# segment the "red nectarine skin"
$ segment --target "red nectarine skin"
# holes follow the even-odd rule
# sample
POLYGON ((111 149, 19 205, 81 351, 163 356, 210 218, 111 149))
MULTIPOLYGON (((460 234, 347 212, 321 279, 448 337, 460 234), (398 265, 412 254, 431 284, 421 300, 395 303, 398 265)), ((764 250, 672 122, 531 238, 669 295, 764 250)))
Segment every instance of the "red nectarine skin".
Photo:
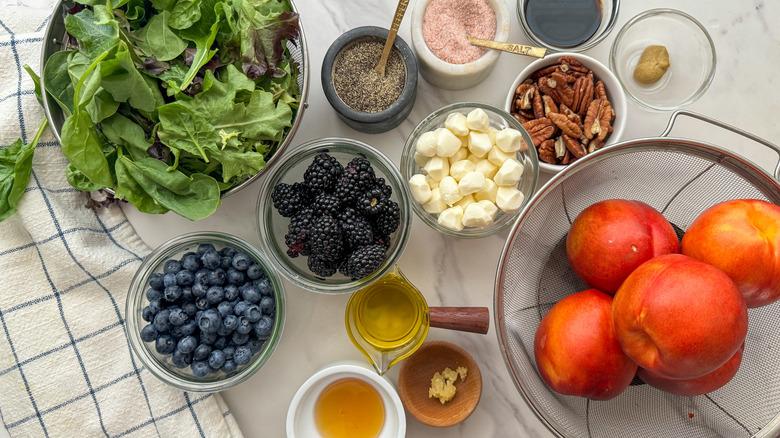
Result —
POLYGON ((743 199, 723 202, 715 205, 701 213, 694 221, 683 236, 682 243, 682 253, 717 267, 727 274, 737 285, 749 308, 759 307, 780 300, 780 206, 761 200, 743 199))
POLYGON ((563 394, 586 397, 593 400, 607 400, 615 397, 627 388, 635 375, 637 367, 622 351, 613 331, 611 314, 612 296, 594 289, 589 289, 568 296, 557 302, 542 319, 535 335, 534 349, 537 366, 544 381, 554 390, 563 394))
POLYGON ((649 370, 663 377, 674 379, 692 379, 710 373, 730 359, 745 339, 748 325, 747 309, 744 300, 733 282, 720 269, 681 254, 669 254, 654 258, 642 264, 628 276, 615 295, 612 310, 615 331, 619 342, 625 353, 641 367, 649 370))
POLYGON ((734 355, 724 364, 712 372, 698 378, 677 380, 665 378, 643 368, 639 368, 637 374, 644 382, 656 388, 672 394, 684 396, 696 396, 712 392, 720 388, 729 382, 736 374, 741 363, 744 349, 744 342, 734 355))
POLYGON ((568 260, 575 273, 589 286, 613 295, 627 276, 640 264, 658 255, 679 252, 679 241, 671 224, 656 210, 643 202, 619 199, 609 199, 588 206, 576 217, 571 226, 566 241, 568 260))

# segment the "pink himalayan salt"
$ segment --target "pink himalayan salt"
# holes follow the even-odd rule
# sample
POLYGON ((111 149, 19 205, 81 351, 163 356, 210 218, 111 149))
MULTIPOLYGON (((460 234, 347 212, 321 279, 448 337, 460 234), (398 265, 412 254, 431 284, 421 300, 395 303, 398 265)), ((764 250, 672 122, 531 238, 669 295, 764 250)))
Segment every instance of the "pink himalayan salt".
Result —
POLYGON ((467 34, 480 39, 494 39, 496 31, 496 16, 494 11, 487 0, 431 0, 424 12, 422 26, 423 40, 434 55, 446 62, 454 64, 463 64, 477 60, 486 53, 488 49, 472 45, 468 41, 467 34))

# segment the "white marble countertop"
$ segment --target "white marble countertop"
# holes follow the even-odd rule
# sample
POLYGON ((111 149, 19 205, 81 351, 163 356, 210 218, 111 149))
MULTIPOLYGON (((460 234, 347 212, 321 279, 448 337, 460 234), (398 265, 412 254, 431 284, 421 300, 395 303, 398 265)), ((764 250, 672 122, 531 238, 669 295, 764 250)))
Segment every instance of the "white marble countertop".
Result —
MULTIPOLYGON (((620 27, 643 9, 666 7, 680 9, 696 17, 711 33, 719 59, 714 79, 707 93, 688 109, 713 117, 780 144, 780 101, 778 71, 780 64, 780 31, 775 20, 780 16, 780 3, 767 0, 687 0, 622 1, 618 24, 608 38, 586 53, 608 64, 608 51, 620 27)), ((389 0, 346 0, 332 1, 296 0, 309 45, 311 87, 307 109, 293 143, 299 143, 320 137, 339 136, 362 140, 378 148, 398 164, 405 139, 419 121, 435 109, 451 102, 477 100, 501 107, 514 77, 532 59, 503 53, 494 71, 483 83, 471 89, 457 92, 439 90, 420 78, 416 103, 409 117, 396 130, 380 135, 361 134, 343 125, 325 99, 319 78, 322 58, 329 45, 345 30, 364 25, 389 26, 397 3, 389 0)), ((284 437, 287 406, 300 385, 319 368, 342 359, 364 360, 349 341, 342 321, 348 296, 324 296, 305 291, 286 283, 287 313, 283 337, 271 360, 250 380, 222 394, 247 437, 284 437)), ((494 280, 498 261, 508 232, 480 240, 458 240, 435 233, 415 217, 408 246, 398 265, 432 305, 463 306, 488 306, 492 313, 494 280)), ((553 436, 531 411, 511 380, 500 351, 494 327, 485 336, 431 329, 428 339, 442 339, 456 343, 473 354, 483 374, 483 395, 475 412, 461 424, 444 430, 426 426, 407 414, 407 437, 500 437, 553 436)), ((224 201, 214 216, 198 222, 189 222, 175 215, 151 216, 138 213, 131 205, 123 207, 128 217, 146 243, 153 247, 176 235, 194 230, 218 230, 232 233, 258 244, 254 215, 259 184, 254 184, 224 201)), ((778 157, 763 146, 697 121, 679 121, 671 135, 711 142, 735 151, 771 173, 778 157)), ((630 104, 623 140, 658 136, 665 129, 670 113, 650 113, 630 104)), ((508 0, 513 19, 510 42, 529 44, 515 17, 516 5, 508 0)), ((403 21, 399 35, 410 43, 409 16, 403 21)), ((387 374, 395 385, 397 366, 387 374)), ((540 184, 550 176, 541 174, 540 184)))

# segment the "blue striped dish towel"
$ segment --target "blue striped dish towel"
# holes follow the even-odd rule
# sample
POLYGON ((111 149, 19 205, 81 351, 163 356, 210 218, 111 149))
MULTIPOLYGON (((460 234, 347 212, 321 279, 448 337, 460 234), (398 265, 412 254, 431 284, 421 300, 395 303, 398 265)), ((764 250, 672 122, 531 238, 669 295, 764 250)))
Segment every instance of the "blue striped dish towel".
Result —
MULTIPOLYGON (((117 205, 97 211, 85 208, 86 195, 71 188, 64 177, 67 162, 49 130, 37 145, 33 163, 33 172, 16 214, 0 224, 0 270, 3 280, 0 289, 0 416, 11 437, 152 437, 241 437, 240 429, 219 394, 190 394, 165 385, 144 368, 133 354, 124 332, 124 303, 131 279, 148 250, 117 205)), ((33 83, 22 67, 26 63, 38 71, 43 35, 50 12, 5 4, 0 17, 0 148, 11 144, 20 136, 26 144, 32 139, 45 114, 36 100, 33 83)))

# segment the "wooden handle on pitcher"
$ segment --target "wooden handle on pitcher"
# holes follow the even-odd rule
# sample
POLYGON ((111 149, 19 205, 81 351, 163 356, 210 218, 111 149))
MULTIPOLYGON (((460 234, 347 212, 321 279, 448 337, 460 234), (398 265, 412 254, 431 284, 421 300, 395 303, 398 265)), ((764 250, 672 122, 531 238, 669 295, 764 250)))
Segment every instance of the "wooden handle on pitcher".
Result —
POLYGON ((484 334, 488 332, 490 322, 489 311, 487 307, 430 307, 429 312, 430 326, 445 329, 461 331, 484 334))

